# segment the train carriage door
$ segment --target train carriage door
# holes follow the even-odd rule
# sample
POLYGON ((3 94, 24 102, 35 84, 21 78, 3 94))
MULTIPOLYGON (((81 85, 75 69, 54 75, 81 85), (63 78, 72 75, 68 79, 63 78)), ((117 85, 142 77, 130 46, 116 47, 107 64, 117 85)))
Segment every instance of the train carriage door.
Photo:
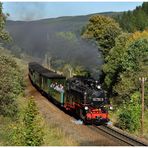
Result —
POLYGON ((64 101, 65 95, 65 80, 62 80, 61 83, 61 105, 64 106, 64 103, 65 99, 64 101))
POLYGON ((37 81, 37 72, 34 72, 34 81, 36 85, 38 84, 37 81))
POLYGON ((44 84, 43 86, 44 81, 43 83, 44 80, 42 74, 41 76, 41 87, 43 91, 44 89, 44 84))
POLYGON ((51 79, 47 79, 48 92, 49 94, 50 91, 51 79))
POLYGON ((44 84, 44 88, 45 92, 49 93, 48 92, 48 78, 45 77, 44 81, 45 83, 44 84))
POLYGON ((35 81, 35 79, 34 70, 32 70, 32 78, 33 84, 35 81))
POLYGON ((35 70, 33 73, 33 80, 35 84, 35 70))
POLYGON ((61 105, 64 106, 64 92, 61 92, 61 105))
POLYGON ((39 87, 42 88, 42 77, 40 73, 39 76, 39 87))

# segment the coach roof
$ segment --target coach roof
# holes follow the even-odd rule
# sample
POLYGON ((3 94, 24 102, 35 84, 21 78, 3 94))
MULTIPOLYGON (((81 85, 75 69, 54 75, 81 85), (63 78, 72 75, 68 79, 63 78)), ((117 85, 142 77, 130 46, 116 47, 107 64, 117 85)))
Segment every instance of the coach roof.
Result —
POLYGON ((63 79, 67 78, 54 72, 45 68, 39 64, 35 62, 31 62, 30 64, 29 62, 29 68, 37 72, 43 76, 44 76, 51 79, 54 78, 61 78, 63 79))

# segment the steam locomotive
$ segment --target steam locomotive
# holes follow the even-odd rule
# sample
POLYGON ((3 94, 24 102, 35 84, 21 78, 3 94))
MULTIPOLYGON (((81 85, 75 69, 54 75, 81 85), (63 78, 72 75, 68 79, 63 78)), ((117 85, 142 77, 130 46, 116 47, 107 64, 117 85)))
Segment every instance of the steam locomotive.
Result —
POLYGON ((92 124, 96 124, 105 123, 109 121, 108 111, 105 106, 109 104, 109 100, 106 98, 104 90, 100 87, 99 83, 92 78, 88 78, 80 76, 76 76, 72 78, 68 79, 65 77, 47 69, 35 62, 31 62, 30 64, 29 62, 29 77, 33 85, 44 95, 52 102, 56 105, 62 109, 75 114, 87 124, 89 123, 92 124))

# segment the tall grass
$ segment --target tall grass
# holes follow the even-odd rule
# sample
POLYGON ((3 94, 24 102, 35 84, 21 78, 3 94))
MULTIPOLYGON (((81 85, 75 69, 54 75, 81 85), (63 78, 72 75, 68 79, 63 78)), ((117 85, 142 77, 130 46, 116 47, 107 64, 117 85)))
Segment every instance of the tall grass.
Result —
POLYGON ((8 144, 7 143, 9 140, 7 129, 10 124, 11 124, 12 120, 8 117, 6 117, 0 116, 0 146, 4 146, 8 144))
POLYGON ((62 129, 56 126, 58 125, 54 124, 45 123, 45 128, 46 134, 44 140, 44 146, 78 146, 79 144, 73 139, 71 139, 73 138, 69 136, 71 135, 66 135, 62 129))

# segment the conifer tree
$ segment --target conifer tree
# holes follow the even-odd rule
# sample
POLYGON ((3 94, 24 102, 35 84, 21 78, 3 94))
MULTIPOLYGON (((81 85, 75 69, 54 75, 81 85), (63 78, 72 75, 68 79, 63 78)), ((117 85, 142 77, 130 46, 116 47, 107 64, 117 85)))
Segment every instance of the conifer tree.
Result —
POLYGON ((119 23, 123 30, 130 32, 141 31, 142 31, 148 28, 148 2, 145 2, 141 5, 143 6, 135 7, 137 8, 132 11, 129 11, 125 12, 121 15, 117 16, 116 19, 119 23))
POLYGON ((25 110, 24 119, 23 117, 24 131, 25 135, 24 136, 24 145, 29 146, 39 146, 43 144, 43 131, 41 125, 41 119, 40 119, 38 110, 34 100, 32 99, 34 98, 30 98, 30 101, 29 99, 28 104, 25 110))

